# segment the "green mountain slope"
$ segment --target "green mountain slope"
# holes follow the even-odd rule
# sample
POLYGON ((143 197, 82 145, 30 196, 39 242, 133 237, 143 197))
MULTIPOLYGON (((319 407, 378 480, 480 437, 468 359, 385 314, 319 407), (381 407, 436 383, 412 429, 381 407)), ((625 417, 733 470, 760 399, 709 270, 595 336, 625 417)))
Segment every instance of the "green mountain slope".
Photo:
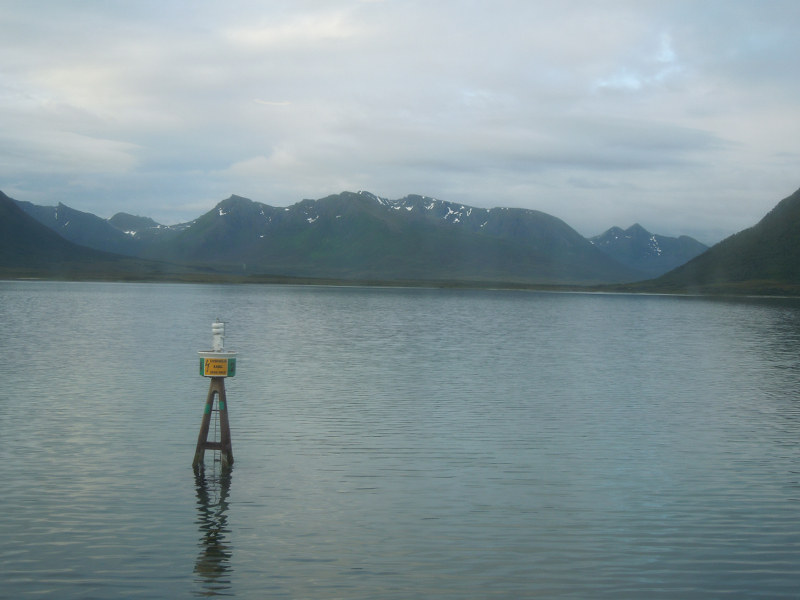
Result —
POLYGON ((184 228, 185 224, 167 226, 159 224, 151 218, 119 213, 107 220, 90 213, 82 212, 60 203, 56 206, 39 206, 28 202, 15 200, 18 206, 35 219, 58 233, 66 239, 80 245, 99 250, 130 256, 139 256, 146 248, 156 240, 167 239, 184 228))
POLYGON ((780 202, 756 225, 727 238, 686 264, 646 284, 668 290, 778 292, 782 290, 800 292, 800 276, 800 189, 780 202))
POLYGON ((657 277, 683 264, 707 250, 708 246, 688 236, 681 236, 677 238, 652 234, 637 223, 625 230, 614 226, 602 234, 588 239, 592 244, 606 254, 622 264, 638 270, 650 277, 657 277))
POLYGON ((70 242, 26 214, 11 198, 0 192, 0 267, 11 269, 39 269, 52 268, 111 260, 111 256, 105 253, 82 247, 70 242))
POLYGON ((0 277, 47 277, 124 279, 129 278, 133 279, 163 277, 192 273, 189 269, 154 261, 136 259, 84 247, 71 242, 29 215, 12 199, 0 191, 0 277))
POLYGON ((391 279, 453 279, 557 283, 633 281, 643 276, 609 258, 562 221, 540 212, 517 209, 479 209, 417 195, 391 201, 363 192, 346 192, 317 200, 305 200, 287 208, 276 208, 233 195, 168 239, 155 241, 141 255, 194 264, 213 264, 241 272, 320 277, 391 279))
POLYGON ((60 203, 56 206, 40 206, 24 201, 16 201, 17 205, 28 214, 66 239, 76 244, 98 250, 127 255, 136 255, 142 250, 143 244, 113 226, 106 220, 93 214, 79 211, 60 203))

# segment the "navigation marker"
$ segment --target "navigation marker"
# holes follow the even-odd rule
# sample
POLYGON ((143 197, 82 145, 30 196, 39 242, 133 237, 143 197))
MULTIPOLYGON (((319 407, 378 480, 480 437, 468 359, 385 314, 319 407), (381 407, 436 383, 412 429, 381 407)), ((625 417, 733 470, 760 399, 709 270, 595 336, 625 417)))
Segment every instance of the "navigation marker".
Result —
POLYGON ((204 460, 205 450, 220 451, 220 464, 223 468, 231 466, 234 461, 232 450, 228 416, 228 408, 224 382, 224 378, 236 376, 236 358, 237 352, 224 350, 225 325, 217 319, 212 325, 212 334, 213 342, 211 351, 202 351, 198 352, 200 359, 200 375, 211 378, 195 454, 192 465, 195 469, 202 465, 204 460), (219 429, 219 440, 208 441, 208 437, 212 416, 215 416, 215 434, 219 429))

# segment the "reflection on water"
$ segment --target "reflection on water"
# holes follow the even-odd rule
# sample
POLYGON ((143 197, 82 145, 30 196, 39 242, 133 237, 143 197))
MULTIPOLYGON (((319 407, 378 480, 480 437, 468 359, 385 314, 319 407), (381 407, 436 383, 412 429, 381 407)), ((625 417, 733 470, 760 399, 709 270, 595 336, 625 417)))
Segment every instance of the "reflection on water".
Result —
POLYGON ((231 589, 231 550, 226 540, 226 536, 229 532, 227 525, 228 496, 231 483, 231 470, 221 468, 217 462, 207 472, 202 466, 195 471, 198 517, 197 521, 201 535, 199 542, 200 551, 195 564, 194 572, 197 576, 196 581, 201 586, 201 590, 197 592, 197 596, 233 596, 231 589))

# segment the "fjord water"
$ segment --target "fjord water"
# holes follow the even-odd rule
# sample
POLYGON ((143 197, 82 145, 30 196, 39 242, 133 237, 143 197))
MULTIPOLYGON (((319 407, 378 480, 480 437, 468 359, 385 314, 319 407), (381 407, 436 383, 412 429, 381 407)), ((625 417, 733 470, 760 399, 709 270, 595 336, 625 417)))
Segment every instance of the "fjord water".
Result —
POLYGON ((485 597, 628 598, 797 597, 800 561, 800 303, 788 300, 732 300, 493 291, 82 283, 0 282, 0 320, 3 330, 0 489, 0 596, 11 598, 182 598, 216 594, 247 598, 480 598, 485 597), (216 316, 229 322, 227 345, 240 351, 236 378, 227 381, 235 466, 226 476, 208 459, 205 474, 197 477, 190 467, 208 382, 198 376, 196 351, 210 346, 210 323, 216 316))

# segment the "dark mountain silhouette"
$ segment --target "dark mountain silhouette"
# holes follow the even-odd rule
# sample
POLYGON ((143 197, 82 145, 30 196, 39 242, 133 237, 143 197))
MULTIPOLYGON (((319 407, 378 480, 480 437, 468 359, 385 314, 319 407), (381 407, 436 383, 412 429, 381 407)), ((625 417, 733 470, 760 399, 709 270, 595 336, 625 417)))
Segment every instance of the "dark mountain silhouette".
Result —
POLYGON ((100 262, 106 263, 120 258, 107 253, 80 246, 65 239, 24 212, 11 198, 0 192, 0 266, 9 269, 59 269, 74 268, 100 262))
POLYGON ((28 214, 12 199, 0 191, 0 275, 14 277, 118 278, 178 274, 190 272, 184 267, 177 267, 154 261, 136 259, 93 249, 76 244, 66 239, 28 214))
POLYGON ((735 291, 771 293, 784 291, 792 293, 800 293, 800 189, 780 202, 757 225, 730 236, 707 251, 684 265, 645 285, 675 291, 735 291))
POLYGON ((124 233, 113 226, 106 220, 93 214, 79 211, 60 203, 56 206, 40 206, 24 201, 16 201, 17 205, 28 214, 66 239, 77 244, 98 250, 134 256, 138 254, 144 246, 131 236, 124 233))

